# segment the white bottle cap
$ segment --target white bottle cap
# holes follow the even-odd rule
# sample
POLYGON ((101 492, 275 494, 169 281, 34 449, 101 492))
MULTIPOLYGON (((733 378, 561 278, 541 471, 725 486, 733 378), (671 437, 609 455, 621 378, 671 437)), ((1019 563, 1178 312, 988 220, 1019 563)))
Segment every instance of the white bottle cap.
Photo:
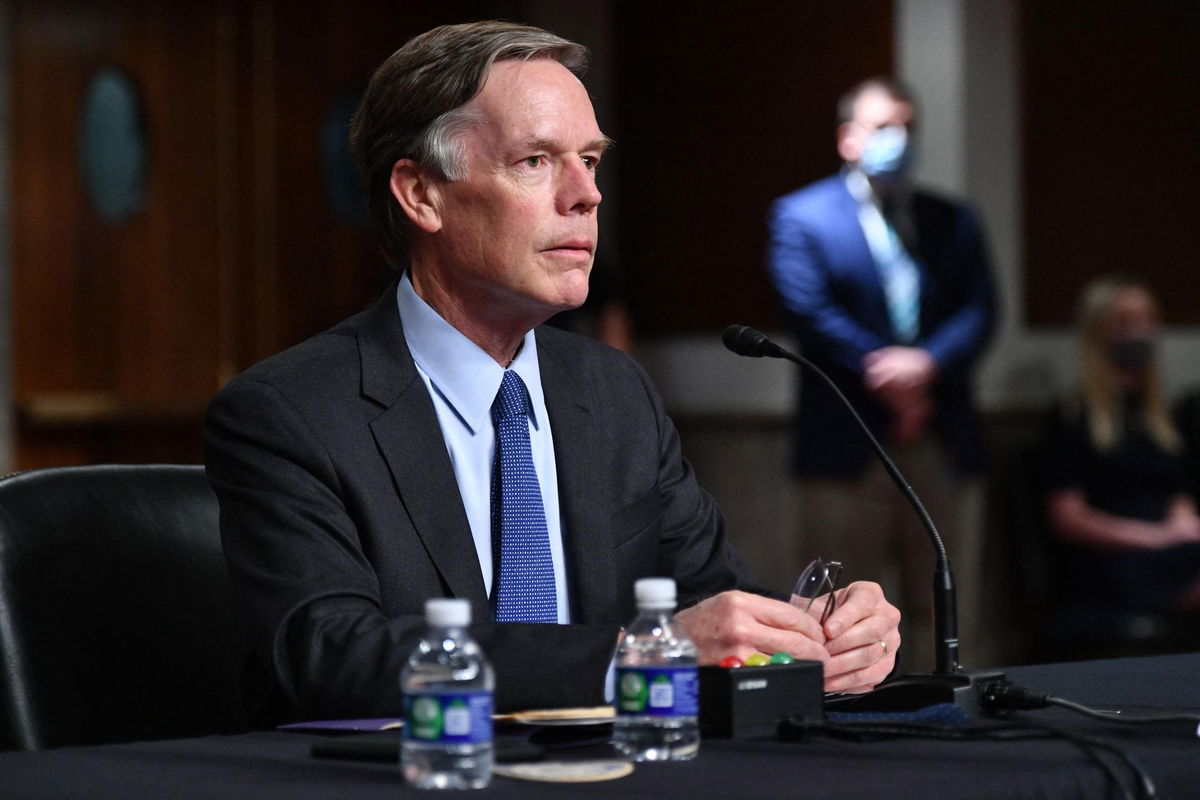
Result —
POLYGON ((635 596, 638 607, 645 609, 673 609, 676 604, 676 584, 672 578, 642 578, 635 582, 635 596))
POLYGON ((464 627, 470 624, 471 618, 471 608, 468 600, 453 598, 435 598, 426 600, 425 609, 426 623, 432 627, 464 627))

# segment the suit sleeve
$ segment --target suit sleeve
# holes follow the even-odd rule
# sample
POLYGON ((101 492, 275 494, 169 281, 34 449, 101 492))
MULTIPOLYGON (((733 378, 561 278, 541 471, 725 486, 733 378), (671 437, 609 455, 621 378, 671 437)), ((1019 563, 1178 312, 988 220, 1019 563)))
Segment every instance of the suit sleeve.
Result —
POLYGON ((770 237, 768 257, 769 272, 787 313, 796 323, 807 346, 817 345, 825 356, 851 372, 861 375, 863 356, 890 343, 857 320, 837 298, 827 255, 810 216, 799 212, 782 199, 772 206, 768 219, 770 237))
POLYGON ((682 454, 678 432, 665 412, 661 398, 642 369, 635 367, 653 415, 658 442, 658 469, 657 488, 661 511, 658 533, 656 574, 673 577, 676 581, 679 607, 684 608, 723 591, 736 589, 769 595, 733 547, 727 536, 724 516, 714 498, 698 484, 694 471, 682 454))
POLYGON ((975 361, 984 349, 991 335, 996 315, 996 301, 987 251, 977 218, 967 206, 957 205, 954 212, 952 252, 956 253, 955 270, 963 279, 955 310, 944 318, 940 324, 926 335, 919 345, 928 351, 942 370, 953 370, 965 368, 975 361))
MULTIPOLYGON (((265 673, 271 699, 249 698, 258 708, 259 723, 285 720, 399 716, 402 710, 399 674, 424 629, 422 601, 388 614, 383 610, 377 573, 363 544, 339 468, 322 438, 319 421, 308 420, 281 391, 268 383, 239 379, 220 393, 210 407, 205 426, 207 472, 220 502, 222 540, 234 587, 247 614, 257 664, 265 673)), ((497 709, 603 704, 604 679, 616 642, 619 625, 503 625, 486 622, 472 626, 472 632, 497 671, 497 709)), ((439 596, 445 592, 433 575, 413 574, 412 597, 439 596)))

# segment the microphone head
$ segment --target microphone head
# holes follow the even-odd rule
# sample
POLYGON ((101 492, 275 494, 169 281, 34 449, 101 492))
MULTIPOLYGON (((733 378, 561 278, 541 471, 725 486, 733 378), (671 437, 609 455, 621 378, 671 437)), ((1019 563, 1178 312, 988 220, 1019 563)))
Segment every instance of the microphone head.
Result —
POLYGON ((751 357, 762 357, 766 356, 779 357, 780 353, 780 348, 769 340, 765 335, 746 325, 735 324, 727 327, 723 333, 723 344, 732 352, 739 355, 751 357))

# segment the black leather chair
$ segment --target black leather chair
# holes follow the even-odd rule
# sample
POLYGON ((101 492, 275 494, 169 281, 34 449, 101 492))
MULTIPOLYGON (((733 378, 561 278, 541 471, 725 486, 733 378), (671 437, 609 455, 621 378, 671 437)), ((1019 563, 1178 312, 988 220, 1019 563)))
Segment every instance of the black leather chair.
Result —
POLYGON ((247 722, 237 685, 247 652, 237 620, 219 538, 217 503, 199 466, 151 465, 103 465, 35 470, 0 478, 0 749, 40 749, 68 745, 181 737, 246 730, 247 722))

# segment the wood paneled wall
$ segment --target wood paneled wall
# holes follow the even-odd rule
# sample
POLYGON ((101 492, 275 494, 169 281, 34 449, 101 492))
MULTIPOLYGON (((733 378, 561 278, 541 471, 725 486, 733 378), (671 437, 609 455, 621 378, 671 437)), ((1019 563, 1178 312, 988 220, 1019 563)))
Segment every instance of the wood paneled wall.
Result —
MULTIPOLYGON (((524 19, 545 9, 537 2, 485 0, 422 3, 259 0, 157 3, 146 0, 18 0, 13 11, 13 255, 18 466, 107 461, 200 461, 200 420, 211 394, 236 372, 364 307, 389 279, 368 229, 335 215, 324 180, 320 141, 332 104, 364 87, 373 69, 408 36, 439 23, 490 17, 524 19), (87 81, 104 66, 120 67, 137 85, 147 116, 149 175, 145 209, 123 223, 107 225, 90 209, 81 185, 77 155, 80 110, 87 81)), ((770 318, 773 301, 762 268, 763 212, 770 198, 834 168, 833 103, 840 89, 891 64, 890 3, 718 4, 713 8, 666 1, 643 4, 606 2, 617 52, 597 54, 617 62, 616 102, 623 132, 618 183, 624 187, 623 236, 616 247, 640 333, 717 327, 732 315, 755 324, 770 318)))
POLYGON ((13 14, 12 117, 14 392, 18 415, 18 463, 21 467, 73 462, 127 447, 154 455, 165 436, 177 440, 180 428, 197 419, 216 383, 223 356, 219 320, 221 276, 232 267, 222 247, 222 201, 235 194, 229 167, 219 161, 225 139, 236 135, 228 104, 218 93, 224 54, 231 47, 222 9, 144 3, 98 4, 16 3, 13 14), (130 74, 138 86, 149 140, 147 209, 118 225, 105 224, 89 206, 82 187, 79 154, 80 109, 90 77, 108 65, 130 74))
POLYGON ((200 422, 210 395, 238 370, 341 319, 372 301, 390 277, 368 229, 334 215, 322 170, 321 129, 335 100, 364 87, 373 69, 409 36, 439 23, 512 14, 512 2, 393 3, 284 2, 280 0, 156 3, 145 0, 23 0, 12 5, 12 239, 17 466, 24 468, 61 464, 122 461, 201 461, 200 422), (78 157, 80 113, 87 84, 99 69, 117 66, 135 82, 145 111, 149 166, 145 208, 124 222, 108 225, 91 209, 82 186, 78 157))

